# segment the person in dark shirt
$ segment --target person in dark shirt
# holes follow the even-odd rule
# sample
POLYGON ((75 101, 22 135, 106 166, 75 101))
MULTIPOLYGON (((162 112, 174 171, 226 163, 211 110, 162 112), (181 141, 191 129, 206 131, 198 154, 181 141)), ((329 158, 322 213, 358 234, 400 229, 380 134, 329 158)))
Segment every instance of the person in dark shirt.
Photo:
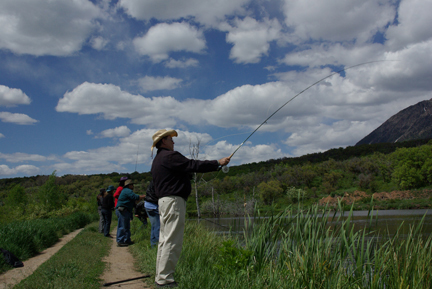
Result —
POLYGON ((167 130, 163 129, 156 132, 153 136, 152 151, 155 146, 158 150, 153 162, 151 170, 156 196, 158 200, 160 219, 160 232, 158 250, 156 264, 156 272, 155 281, 157 287, 177 287, 174 277, 175 267, 181 254, 185 224, 186 206, 187 199, 191 193, 190 173, 195 172, 206 172, 215 171, 229 163, 231 157, 226 157, 219 160, 204 161, 189 159, 178 152, 174 150, 174 142, 172 138, 178 136, 176 130, 167 130))
POLYGON ((114 203, 113 192, 115 191, 115 187, 111 185, 107 188, 102 201, 102 213, 104 220, 104 236, 112 238, 110 234, 110 228, 112 217, 112 212, 114 208, 114 203))
POLYGON ((104 233, 104 219, 102 213, 102 203, 103 197, 105 193, 106 190, 103 188, 102 188, 97 196, 97 200, 99 219, 99 229, 98 227, 99 233, 104 233))

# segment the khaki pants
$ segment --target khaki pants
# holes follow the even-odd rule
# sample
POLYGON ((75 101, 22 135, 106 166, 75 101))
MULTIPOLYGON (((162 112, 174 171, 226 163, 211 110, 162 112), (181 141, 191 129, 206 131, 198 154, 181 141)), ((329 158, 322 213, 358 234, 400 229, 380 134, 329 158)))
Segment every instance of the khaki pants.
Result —
POLYGON ((174 274, 175 268, 181 254, 185 224, 186 202, 183 198, 176 196, 168 196, 158 200, 160 219, 160 232, 159 241, 156 264, 156 271, 155 282, 161 285, 174 282, 174 274))

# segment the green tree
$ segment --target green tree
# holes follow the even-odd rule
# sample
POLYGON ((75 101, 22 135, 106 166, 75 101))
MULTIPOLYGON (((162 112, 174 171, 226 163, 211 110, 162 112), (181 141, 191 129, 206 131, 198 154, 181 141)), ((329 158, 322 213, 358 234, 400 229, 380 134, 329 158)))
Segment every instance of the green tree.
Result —
POLYGON ((336 187, 338 182, 342 177, 343 176, 342 173, 335 171, 330 171, 329 173, 325 173, 323 178, 323 182, 328 182, 332 187, 336 187))
POLYGON ((431 146, 427 145, 421 147, 415 148, 403 148, 397 149, 393 156, 395 164, 395 168, 393 172, 392 176, 397 185, 402 189, 407 189, 418 188, 426 185, 430 177, 430 169, 429 164, 432 157, 432 153, 431 146))
POLYGON ((282 194, 283 190, 279 181, 277 180, 271 180, 267 182, 263 182, 258 185, 258 190, 261 201, 262 201, 267 205, 271 204, 272 202, 282 194))
POLYGON ((18 207, 27 205, 28 201, 28 198, 24 188, 19 184, 13 187, 9 192, 7 196, 6 203, 8 205, 11 207, 18 207))
POLYGON ((422 167, 422 172, 426 179, 429 184, 432 183, 432 159, 430 158, 428 159, 427 159, 422 167))
POLYGON ((40 187, 38 193, 38 197, 42 204, 50 210, 57 209, 61 208, 62 205, 66 203, 67 199, 66 196, 58 185, 56 185, 56 171, 54 171, 49 177, 47 181, 40 187))

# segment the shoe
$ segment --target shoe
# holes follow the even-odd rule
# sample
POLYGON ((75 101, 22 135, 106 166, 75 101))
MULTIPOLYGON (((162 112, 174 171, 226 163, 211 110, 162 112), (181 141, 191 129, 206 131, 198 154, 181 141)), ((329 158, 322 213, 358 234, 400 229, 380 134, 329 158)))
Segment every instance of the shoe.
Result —
POLYGON ((136 243, 134 241, 130 241, 126 243, 129 245, 132 245, 136 243))
POLYGON ((127 243, 117 243, 117 247, 126 247, 130 245, 127 243))
POLYGON ((178 287, 177 281, 176 283, 175 281, 170 283, 164 284, 157 284, 159 283, 155 282, 156 287, 161 288, 165 287, 168 288, 174 287, 178 287))
POLYGON ((111 235, 107 235, 104 237, 113 238, 113 236, 111 235))

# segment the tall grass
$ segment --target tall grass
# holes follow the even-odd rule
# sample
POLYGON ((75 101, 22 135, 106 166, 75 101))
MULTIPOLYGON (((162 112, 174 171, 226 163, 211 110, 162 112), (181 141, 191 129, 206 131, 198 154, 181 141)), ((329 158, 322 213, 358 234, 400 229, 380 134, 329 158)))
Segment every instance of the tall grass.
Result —
POLYGON ((102 260, 104 256, 108 255, 112 242, 110 238, 105 238, 102 234, 98 233, 96 222, 88 226, 47 261, 40 266, 33 274, 19 283, 14 288, 26 289, 53 288, 74 288, 78 289, 89 288, 101 288, 101 281, 100 277, 105 269, 106 265, 102 260))
MULTIPOLYGON (((182 255, 177 267, 175 277, 181 288, 387 288, 432 288, 432 255, 431 236, 424 236, 422 232, 423 218, 417 224, 412 226, 408 234, 403 236, 398 230, 392 237, 385 233, 373 232, 373 220, 371 216, 369 226, 356 231, 351 221, 352 209, 345 218, 342 214, 335 215, 328 210, 319 213, 317 206, 303 212, 291 208, 273 217, 250 220, 242 238, 216 235, 206 230, 201 225, 188 223, 186 227, 185 238, 182 255)), ((143 244, 134 248, 139 253, 141 266, 148 273, 153 273, 156 250, 149 250, 147 235, 143 244)))
MULTIPOLYGON (((11 252, 21 260, 25 260, 33 256, 56 243, 62 236, 86 225, 98 218, 97 214, 79 213, 75 213, 66 217, 59 218, 41 219, 25 221, 19 221, 13 222, 0 226, 0 247, 11 252)), ((4 263, 0 265, 0 272, 3 272, 9 268, 4 263)))
POLYGON ((416 226, 411 228, 407 237, 402 237, 398 232, 393 236, 381 235, 376 231, 373 235, 368 227, 356 231, 351 221, 352 211, 348 212, 348 217, 328 217, 330 212, 324 212, 323 217, 319 213, 316 206, 305 212, 294 214, 291 209, 276 217, 267 219, 259 226, 255 226, 250 234, 245 234, 245 248, 253 252, 251 262, 248 266, 254 269, 255 278, 249 284, 251 288, 258 288, 256 284, 271 288, 430 288, 432 273, 429 269, 432 261, 431 236, 426 237, 422 235, 421 230, 423 223, 423 218, 416 226))

